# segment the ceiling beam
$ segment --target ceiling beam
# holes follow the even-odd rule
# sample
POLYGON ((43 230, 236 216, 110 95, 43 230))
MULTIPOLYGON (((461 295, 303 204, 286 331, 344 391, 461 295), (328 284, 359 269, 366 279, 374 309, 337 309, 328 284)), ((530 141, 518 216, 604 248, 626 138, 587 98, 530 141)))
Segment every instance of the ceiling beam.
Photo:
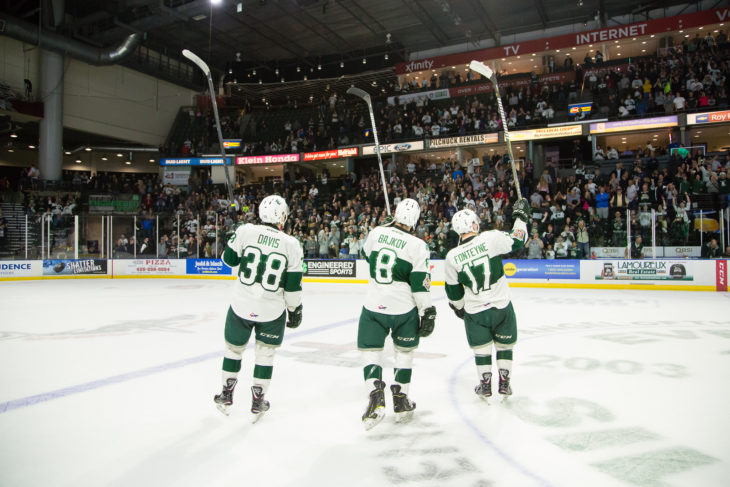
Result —
POLYGON ((402 0, 403 4, 410 10, 413 15, 417 17, 441 46, 447 45, 449 38, 443 31, 433 20, 422 7, 422 6, 413 0, 402 0))
POLYGON ((356 2, 356 0, 351 0, 349 3, 359 11, 360 15, 355 14, 354 12, 347 7, 347 2, 337 2, 337 4, 347 11, 350 15, 358 21, 375 35, 378 35, 386 30, 384 26, 365 9, 356 2), (367 22, 362 19, 367 18, 367 22), (373 28, 374 25, 378 28, 373 28))
POLYGON ((500 30, 492 20, 487 11, 481 0, 470 0, 475 10, 476 15, 480 20, 490 38, 494 39, 495 41, 499 42, 500 34, 499 35, 500 30))
MULTIPOLYGON (((265 24, 255 18, 248 12, 243 16, 226 11, 228 17, 232 19, 249 31, 254 33, 289 53, 296 59, 302 59, 305 63, 310 64, 300 55, 302 54, 289 47, 297 44, 285 36, 279 33, 275 36, 270 36, 255 26, 265 24), (252 20, 254 24, 247 22, 248 18, 252 20)), ((257 61, 271 61, 270 59, 264 60, 257 56, 255 58, 251 53, 245 52, 242 56, 257 61)))
POLYGON ((278 2, 273 3, 284 13, 291 16, 294 20, 306 27, 314 34, 324 40, 332 46, 341 51, 345 46, 345 50, 351 50, 356 49, 350 43, 338 34, 327 25, 319 20, 308 12, 295 0, 288 2, 295 7, 300 15, 293 15, 278 2), (317 29, 310 24, 303 21, 302 17, 306 18, 316 24, 317 29), (322 30, 327 32, 329 35, 324 34, 322 30))
POLYGON ((542 0, 533 0, 536 9, 539 15, 543 28, 545 28, 549 22, 545 8, 542 2, 542 0))

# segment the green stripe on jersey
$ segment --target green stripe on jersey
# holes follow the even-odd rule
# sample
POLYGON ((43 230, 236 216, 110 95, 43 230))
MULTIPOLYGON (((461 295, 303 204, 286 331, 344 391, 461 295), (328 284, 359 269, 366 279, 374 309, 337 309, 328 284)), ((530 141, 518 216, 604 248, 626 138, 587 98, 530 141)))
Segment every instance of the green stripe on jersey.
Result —
POLYGON ((458 284, 454 285, 446 284, 445 288, 447 296, 450 301, 458 301, 464 297, 464 289, 462 284, 458 284))
POLYGON ((286 275, 284 288, 285 292, 294 292, 302 290, 302 272, 287 272, 286 275))
POLYGON ((430 277, 429 273, 425 272, 411 272, 410 277, 410 284, 412 293, 421 292, 428 292, 430 289, 430 277))
POLYGON ((236 252, 231 247, 226 246, 224 254, 222 259, 224 263, 230 267, 238 266, 240 262, 240 258, 236 252))

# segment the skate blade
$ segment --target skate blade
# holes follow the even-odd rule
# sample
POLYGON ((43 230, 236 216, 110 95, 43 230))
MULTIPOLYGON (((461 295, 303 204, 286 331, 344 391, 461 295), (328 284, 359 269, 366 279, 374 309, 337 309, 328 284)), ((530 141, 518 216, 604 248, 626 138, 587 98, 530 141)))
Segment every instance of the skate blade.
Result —
POLYGON ((252 413, 251 423, 254 424, 258 422, 264 415, 266 411, 267 410, 265 410, 257 413, 253 412, 252 413))
POLYGON ((488 405, 491 405, 491 401, 490 403, 491 396, 478 395, 478 396, 482 401, 488 405))
POLYGON ((216 403, 216 406, 219 411, 225 415, 228 416, 230 415, 230 405, 227 405, 216 403))
POLYGON ((395 422, 398 423, 406 423, 410 421, 413 417, 414 410, 410 410, 412 411, 406 411, 395 413, 395 422))
POLYGON ((502 395, 502 397, 501 402, 503 403, 507 402, 507 401, 511 396, 511 394, 507 395, 502 395))
POLYGON ((385 407, 379 407, 374 411, 375 417, 364 418, 362 421, 364 426, 366 430, 369 430, 381 422, 385 415, 385 407))

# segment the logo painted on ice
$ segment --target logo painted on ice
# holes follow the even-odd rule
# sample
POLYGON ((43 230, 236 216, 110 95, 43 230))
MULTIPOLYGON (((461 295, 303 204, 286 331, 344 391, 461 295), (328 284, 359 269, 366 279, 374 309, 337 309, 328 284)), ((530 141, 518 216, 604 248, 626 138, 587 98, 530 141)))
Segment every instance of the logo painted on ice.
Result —
POLYGON ((258 317, 258 315, 252 312, 251 312, 249 316, 252 318, 254 318, 258 317))
POLYGON ((384 310, 388 308, 387 307, 383 305, 378 305, 378 309, 380 310, 384 310))

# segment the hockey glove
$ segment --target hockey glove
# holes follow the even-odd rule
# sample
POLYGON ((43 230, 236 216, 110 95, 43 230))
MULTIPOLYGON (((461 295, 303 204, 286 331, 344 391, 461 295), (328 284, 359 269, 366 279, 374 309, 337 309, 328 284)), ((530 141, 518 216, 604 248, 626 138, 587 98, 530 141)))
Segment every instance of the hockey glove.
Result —
POLYGON ((288 320, 286 326, 290 328, 297 328, 301 324, 302 320, 302 313, 303 305, 301 304, 292 311, 288 311, 288 320))
POLYGON ((428 337, 433 331, 435 324, 436 314, 436 310, 434 306, 430 306, 424 310, 423 316, 421 316, 420 321, 418 333, 419 337, 428 337))
POLYGON ((513 217, 518 218, 524 222, 529 224, 530 210, 530 205, 527 199, 523 198, 514 203, 512 213, 513 217))
POLYGON ((451 308, 459 319, 464 319, 465 311, 463 307, 459 309, 455 307, 452 303, 449 303, 450 308, 451 308))

